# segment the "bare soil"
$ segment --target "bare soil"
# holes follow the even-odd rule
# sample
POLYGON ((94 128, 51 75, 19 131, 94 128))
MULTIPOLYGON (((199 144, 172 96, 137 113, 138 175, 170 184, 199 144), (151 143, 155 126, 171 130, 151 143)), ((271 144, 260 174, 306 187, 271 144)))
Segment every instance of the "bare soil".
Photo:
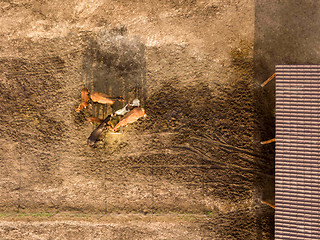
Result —
POLYGON ((257 111, 258 96, 256 92, 257 84, 254 78, 253 48, 254 42, 254 1, 118 1, 99 0, 95 1, 15 1, 0 1, 0 110, 1 114, 0 167, 0 233, 1 239, 273 239, 273 209, 261 203, 261 199, 273 202, 273 152, 260 147, 260 120, 265 112, 257 111), (146 118, 124 128, 122 134, 111 134, 106 131, 95 148, 87 147, 87 138, 97 125, 87 122, 88 116, 103 117, 135 98, 139 98, 147 114, 146 118), (80 91, 83 85, 91 91, 100 91, 115 96, 123 96, 127 101, 110 107, 94 103, 78 114, 74 110, 80 102, 80 91))

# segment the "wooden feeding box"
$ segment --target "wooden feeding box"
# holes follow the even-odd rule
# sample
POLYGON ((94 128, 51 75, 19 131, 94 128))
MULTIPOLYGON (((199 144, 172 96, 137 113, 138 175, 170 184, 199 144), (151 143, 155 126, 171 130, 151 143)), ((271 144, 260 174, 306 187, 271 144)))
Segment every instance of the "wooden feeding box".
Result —
POLYGON ((84 54, 82 71, 83 81, 84 85, 89 89, 89 92, 99 92, 104 93, 109 96, 116 97, 120 96, 126 100, 123 102, 116 101, 112 106, 112 110, 110 106, 97 103, 93 103, 91 116, 104 119, 109 114, 123 107, 128 103, 135 99, 139 99, 141 104, 144 105, 146 94, 145 80, 146 76, 145 51, 145 46, 139 39, 131 38, 125 35, 110 33, 106 31, 100 33, 93 38, 89 39, 86 53, 84 54))

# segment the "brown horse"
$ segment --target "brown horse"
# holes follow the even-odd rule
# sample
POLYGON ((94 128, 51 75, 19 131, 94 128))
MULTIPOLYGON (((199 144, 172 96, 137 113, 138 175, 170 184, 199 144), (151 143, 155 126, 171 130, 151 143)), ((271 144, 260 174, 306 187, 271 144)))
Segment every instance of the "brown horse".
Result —
POLYGON ((75 109, 76 112, 80 112, 82 109, 86 108, 89 104, 88 105, 89 97, 89 92, 87 88, 85 86, 81 91, 81 103, 78 107, 78 108, 75 109))
POLYGON ((136 107, 129 112, 124 115, 124 116, 114 128, 113 131, 115 132, 122 126, 124 126, 130 123, 132 123, 138 120, 139 118, 144 117, 146 116, 144 108, 136 107))
POLYGON ((124 100, 121 96, 117 97, 111 97, 106 95, 106 94, 98 92, 92 92, 90 95, 90 97, 93 102, 97 102, 103 104, 108 104, 113 105, 115 101, 124 101, 124 100))

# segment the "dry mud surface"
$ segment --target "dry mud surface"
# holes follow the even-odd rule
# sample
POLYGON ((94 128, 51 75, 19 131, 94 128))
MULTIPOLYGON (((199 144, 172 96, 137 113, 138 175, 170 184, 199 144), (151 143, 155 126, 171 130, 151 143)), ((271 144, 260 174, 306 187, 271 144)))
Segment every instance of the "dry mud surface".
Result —
POLYGON ((273 239, 273 209, 261 203, 261 199, 273 202, 273 149, 260 146, 259 114, 255 89, 253 56, 254 34, 254 0, 182 1, 111 1, 104 0, 88 1, 15 1, 0 1, 0 110, 1 114, 0 165, 0 239, 273 239), (121 135, 106 132, 95 148, 87 147, 86 140, 96 126, 85 119, 90 116, 101 117, 123 106, 119 102, 112 107, 93 104, 79 114, 74 111, 80 101, 80 89, 86 85, 90 91, 100 91, 113 95, 122 95, 128 102, 139 97, 147 114, 146 118, 126 127, 121 135))

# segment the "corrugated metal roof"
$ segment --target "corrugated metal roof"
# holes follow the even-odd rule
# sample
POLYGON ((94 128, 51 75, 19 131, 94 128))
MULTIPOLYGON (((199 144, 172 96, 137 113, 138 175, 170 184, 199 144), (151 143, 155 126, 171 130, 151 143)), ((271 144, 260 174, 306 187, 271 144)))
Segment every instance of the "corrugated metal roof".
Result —
POLYGON ((320 239, 320 127, 320 65, 276 65, 276 158, 275 169, 276 173, 275 200, 276 204, 275 219, 275 239, 320 239))

